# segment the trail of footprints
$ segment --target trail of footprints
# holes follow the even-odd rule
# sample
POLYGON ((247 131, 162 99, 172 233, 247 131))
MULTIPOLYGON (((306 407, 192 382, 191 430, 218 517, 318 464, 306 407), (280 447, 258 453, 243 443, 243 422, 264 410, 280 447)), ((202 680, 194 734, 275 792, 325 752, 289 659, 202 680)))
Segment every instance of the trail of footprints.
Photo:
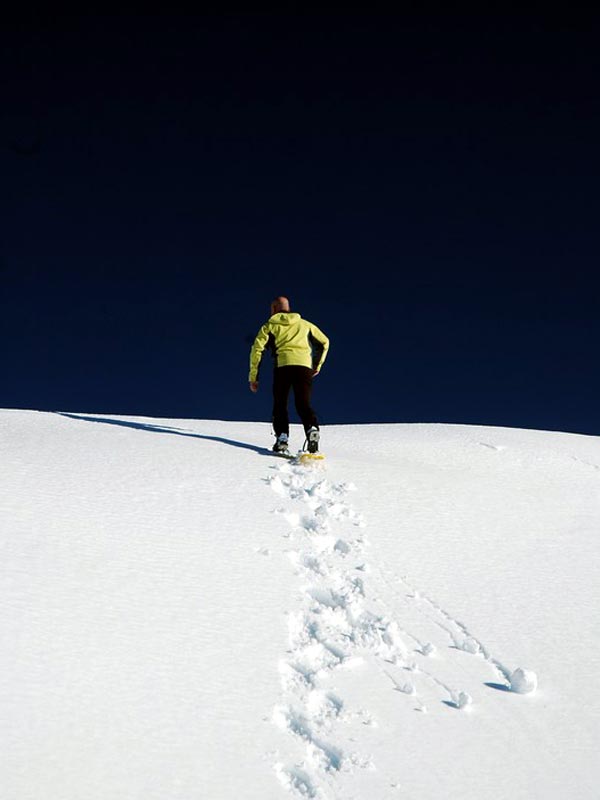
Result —
POLYGON ((379 679, 402 705, 396 712, 449 713, 449 709, 468 711, 473 697, 456 680, 467 681, 478 689, 489 679, 501 680, 497 688, 507 688, 511 673, 460 623, 434 602, 385 567, 369 563, 364 521, 348 500, 353 484, 328 482, 323 470, 284 462, 268 480, 274 493, 294 503, 276 511, 282 518, 284 536, 290 543, 287 554, 295 568, 302 599, 299 610, 288 615, 289 648, 280 664, 281 701, 273 711, 273 723, 298 742, 298 762, 291 764, 277 763, 274 768, 282 784, 295 796, 324 799, 335 795, 338 776, 359 769, 377 769, 369 753, 369 729, 378 725, 366 709, 349 707, 337 685, 350 685, 353 679, 362 683, 379 679))

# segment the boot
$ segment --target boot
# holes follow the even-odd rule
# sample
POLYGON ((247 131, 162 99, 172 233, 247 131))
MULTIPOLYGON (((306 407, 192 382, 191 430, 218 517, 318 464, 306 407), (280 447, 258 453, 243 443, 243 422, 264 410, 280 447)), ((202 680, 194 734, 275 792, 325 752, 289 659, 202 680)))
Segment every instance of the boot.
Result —
POLYGON ((307 449, 309 453, 317 453, 319 450, 319 444, 320 436, 319 429, 315 427, 311 427, 307 433, 307 449))
POLYGON ((273 452, 282 453, 288 453, 288 434, 282 432, 277 438, 275 443, 273 447, 273 452))

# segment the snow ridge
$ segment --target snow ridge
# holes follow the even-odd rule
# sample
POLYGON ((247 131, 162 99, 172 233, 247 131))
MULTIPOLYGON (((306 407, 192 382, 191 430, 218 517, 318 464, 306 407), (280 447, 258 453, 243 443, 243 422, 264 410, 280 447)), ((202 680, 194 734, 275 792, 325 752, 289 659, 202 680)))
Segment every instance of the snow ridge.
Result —
MULTIPOLYGON (((357 488, 351 483, 330 483, 322 467, 283 462, 267 480, 272 490, 291 504, 275 511, 287 524, 283 536, 295 545, 286 551, 299 580, 300 607, 288 615, 289 648, 279 664, 282 698, 273 711, 272 722, 299 744, 301 757, 293 763, 278 762, 273 766, 282 785, 298 797, 325 798, 340 796, 340 779, 359 770, 375 770, 366 732, 379 724, 366 708, 351 708, 338 686, 364 683, 366 670, 374 669, 416 711, 427 713, 432 707, 471 710, 475 693, 483 686, 522 693, 534 691, 538 682, 534 673, 520 669, 511 672, 466 627, 432 599, 382 565, 370 563, 367 557, 369 545, 363 531, 367 524, 347 498, 357 488), (469 675, 469 687, 455 685, 469 675), (502 683, 489 682, 492 677, 502 683)), ((391 775, 387 786, 398 786, 391 775)))

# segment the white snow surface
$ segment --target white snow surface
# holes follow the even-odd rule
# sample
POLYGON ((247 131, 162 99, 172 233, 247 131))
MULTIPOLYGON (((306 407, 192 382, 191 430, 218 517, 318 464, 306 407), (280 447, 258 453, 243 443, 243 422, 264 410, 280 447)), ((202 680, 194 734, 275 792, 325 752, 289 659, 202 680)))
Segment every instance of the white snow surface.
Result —
MULTIPOLYGON (((272 438, 268 424, 11 411, 0 411, 1 797, 7 800, 189 800, 316 798, 320 800, 450 799, 571 800, 600 797, 600 619, 600 440, 590 436, 486 427, 419 424, 332 426, 322 429, 325 468, 300 466, 268 453, 272 438)), ((302 445, 302 429, 292 426, 291 443, 302 445)))

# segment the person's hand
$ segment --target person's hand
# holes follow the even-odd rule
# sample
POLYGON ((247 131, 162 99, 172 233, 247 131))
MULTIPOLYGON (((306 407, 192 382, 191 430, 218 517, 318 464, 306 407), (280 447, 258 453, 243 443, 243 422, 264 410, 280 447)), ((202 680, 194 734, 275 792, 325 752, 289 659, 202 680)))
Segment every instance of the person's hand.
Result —
POLYGON ((258 381, 250 381, 249 383, 249 387, 251 392, 255 393, 258 391, 259 383, 258 381))
POLYGON ((312 376, 315 377, 319 374, 319 370, 313 370, 312 372, 312 376))

